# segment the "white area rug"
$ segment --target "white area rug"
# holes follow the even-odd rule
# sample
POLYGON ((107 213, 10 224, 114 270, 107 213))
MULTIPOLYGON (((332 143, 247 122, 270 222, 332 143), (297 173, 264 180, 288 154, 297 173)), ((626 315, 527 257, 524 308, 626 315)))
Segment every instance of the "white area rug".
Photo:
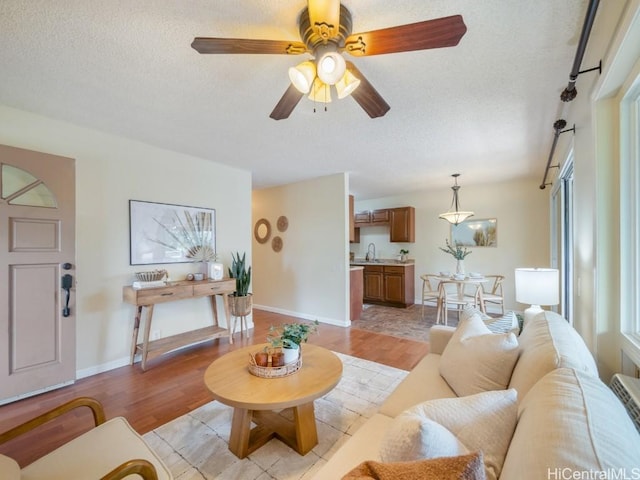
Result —
POLYGON ((343 376, 336 388, 324 397, 315 401, 315 410, 319 442, 313 450, 303 457, 275 438, 241 461, 227 449, 232 415, 232 408, 215 401, 201 407, 144 435, 145 439, 163 459, 177 480, 227 479, 232 480, 295 480, 312 478, 317 471, 348 438, 370 417, 408 372, 373 362, 337 353, 343 364, 343 376))

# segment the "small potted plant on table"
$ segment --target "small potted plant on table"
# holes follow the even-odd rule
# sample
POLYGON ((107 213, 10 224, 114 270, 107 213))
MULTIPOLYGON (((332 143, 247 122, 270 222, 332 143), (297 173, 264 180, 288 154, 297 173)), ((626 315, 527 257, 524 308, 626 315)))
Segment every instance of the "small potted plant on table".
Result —
POLYGON ((409 250, 405 249, 400 249, 400 261, 402 262, 406 262, 408 258, 409 250))
POLYGON ((310 334, 317 332, 319 323, 316 319, 313 323, 305 323, 283 324, 270 327, 267 339, 273 348, 281 348, 284 355, 284 363, 287 364, 297 361, 300 355, 300 344, 307 341, 310 334))

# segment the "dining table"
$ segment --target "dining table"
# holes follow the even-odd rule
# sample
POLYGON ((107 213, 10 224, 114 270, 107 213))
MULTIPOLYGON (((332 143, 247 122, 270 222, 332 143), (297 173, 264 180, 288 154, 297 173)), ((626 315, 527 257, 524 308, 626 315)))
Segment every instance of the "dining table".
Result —
MULTIPOLYGON (((446 284, 455 284, 457 288, 457 299, 460 304, 462 304, 464 297, 464 290, 467 285, 474 285, 477 305, 483 313, 486 313, 486 309, 483 297, 483 288, 480 286, 490 280, 482 275, 466 275, 463 277, 456 275, 440 275, 435 278, 438 282, 438 289, 439 293, 438 306, 437 321, 439 324, 444 295, 444 288, 446 284)), ((443 306, 446 310, 446 305, 443 306)))

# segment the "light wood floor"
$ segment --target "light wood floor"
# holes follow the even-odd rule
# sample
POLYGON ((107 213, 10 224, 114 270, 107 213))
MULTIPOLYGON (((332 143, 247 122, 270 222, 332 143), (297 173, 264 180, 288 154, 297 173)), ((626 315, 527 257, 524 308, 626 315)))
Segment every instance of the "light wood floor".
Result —
MULTIPOLYGON (((227 339, 218 339, 163 356, 148 363, 147 371, 143 372, 138 363, 79 380, 73 385, 0 407, 0 433, 53 407, 78 396, 92 396, 101 401, 105 408, 107 418, 124 415, 139 433, 143 434, 208 402, 213 400, 203 382, 204 371, 214 359, 236 348, 266 341, 268 326, 302 320, 255 309, 253 313, 255 328, 242 338, 238 332, 234 337, 234 344, 230 346, 227 339)), ((428 352, 428 344, 364 331, 321 324, 318 333, 310 337, 309 342, 342 353, 403 369, 409 370, 428 352)), ((91 426, 91 416, 87 409, 82 409, 77 413, 71 413, 38 429, 33 433, 0 446, 0 452, 17 460, 23 467, 91 426)))

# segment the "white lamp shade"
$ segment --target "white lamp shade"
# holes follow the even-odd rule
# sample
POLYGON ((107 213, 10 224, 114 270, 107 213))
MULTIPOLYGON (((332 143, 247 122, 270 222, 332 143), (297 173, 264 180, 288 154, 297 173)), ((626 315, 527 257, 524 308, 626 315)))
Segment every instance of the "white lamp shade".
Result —
POLYGON ((318 77, 325 83, 329 85, 334 85, 342 78, 346 70, 346 63, 343 56, 337 52, 335 45, 328 43, 330 44, 318 46, 315 51, 316 57, 316 68, 318 77))
POLYGON ((557 305, 559 302, 559 272, 557 269, 543 268, 517 268, 515 271, 515 279, 516 301, 520 303, 535 305, 557 305))
POLYGON ((290 67, 288 72, 291 83, 295 86, 297 90, 304 94, 309 93, 316 75, 316 69, 314 63, 311 61, 305 61, 294 67, 290 67))
POLYGON ((335 85, 337 91, 337 95, 339 99, 343 99, 349 95, 359 86, 361 82, 350 70, 346 70, 343 76, 335 85))
POLYGON ((324 83, 318 78, 316 78, 313 83, 310 95, 307 97, 311 100, 315 102, 326 103, 330 103, 331 101, 330 86, 324 83))

